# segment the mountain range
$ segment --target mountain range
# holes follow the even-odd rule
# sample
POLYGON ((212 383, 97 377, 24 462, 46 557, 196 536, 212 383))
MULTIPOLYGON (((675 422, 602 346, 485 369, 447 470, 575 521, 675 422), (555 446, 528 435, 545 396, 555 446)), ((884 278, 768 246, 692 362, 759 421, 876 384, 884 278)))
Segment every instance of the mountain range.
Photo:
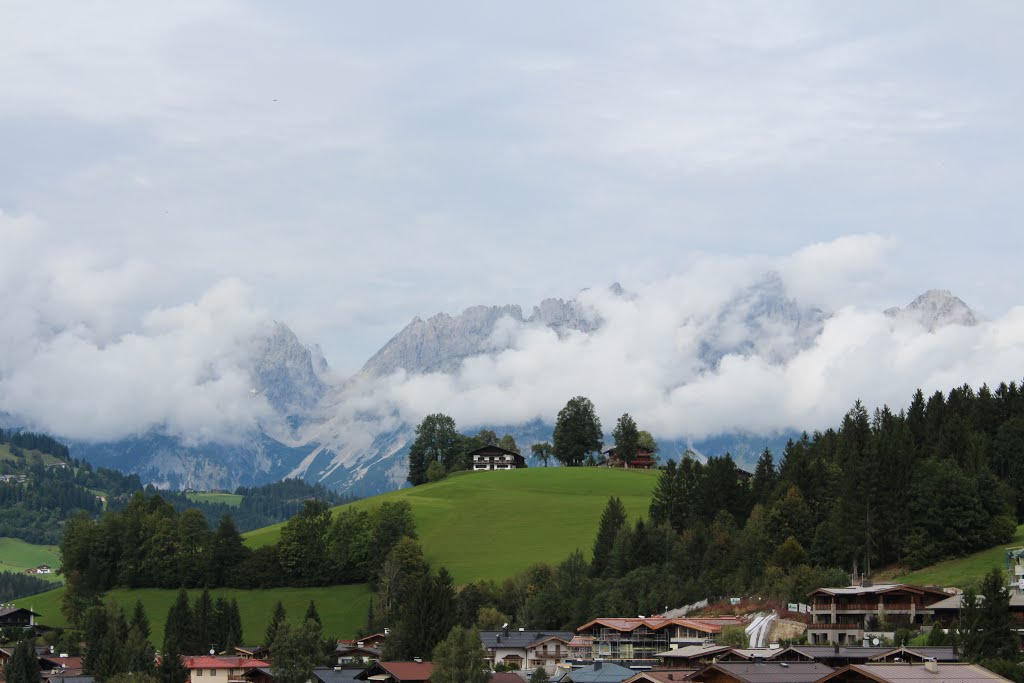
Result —
MULTIPOLYGON (((414 424, 394 405, 365 398, 397 378, 453 376, 468 362, 491 359, 515 347, 517 335, 503 333, 509 327, 523 333, 553 333, 559 340, 598 333, 606 323, 599 311, 582 296, 570 300, 546 299, 526 314, 520 306, 474 306, 455 316, 440 313, 426 319, 414 318, 349 378, 335 378, 318 347, 305 344, 283 323, 270 324, 253 346, 257 350, 250 364, 254 398, 262 395, 274 413, 242 440, 195 443, 157 428, 121 440, 97 443, 71 439, 72 454, 98 465, 140 474, 144 481, 171 488, 232 489, 238 485, 255 485, 289 476, 301 477, 350 493, 367 495, 404 486, 407 450, 414 436, 414 424)), ((781 364, 813 345, 831 314, 819 308, 803 306, 788 295, 780 277, 770 274, 740 290, 688 327, 699 372, 715 372, 724 358, 756 355, 769 364, 781 364)), ((745 431, 719 434, 705 439, 660 439, 662 458, 678 457, 688 448, 700 454, 731 453, 742 466, 750 467, 766 445, 778 453, 791 434, 745 431)), ((903 308, 886 309, 885 315, 895 322, 908 321, 932 332, 947 325, 975 326, 980 318, 962 301, 945 290, 929 290, 903 308)), ((531 444, 551 438, 552 424, 536 418, 519 423, 475 425, 471 431, 485 427, 513 435, 526 454, 531 444)), ((601 294, 616 300, 630 302, 633 295, 616 283, 601 294)), ((443 405, 430 412, 445 412, 443 405)))

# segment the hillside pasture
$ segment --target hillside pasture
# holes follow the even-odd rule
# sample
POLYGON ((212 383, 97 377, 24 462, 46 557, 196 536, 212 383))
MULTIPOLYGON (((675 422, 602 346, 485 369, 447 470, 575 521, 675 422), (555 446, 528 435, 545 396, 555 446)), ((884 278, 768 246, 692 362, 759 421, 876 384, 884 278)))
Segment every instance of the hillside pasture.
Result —
MULTIPOLYGON (((50 565, 55 571, 59 566, 59 556, 57 546, 47 545, 34 545, 20 539, 5 537, 0 537, 0 571, 22 572, 26 569, 44 564, 50 565)), ((45 580, 59 581, 59 577, 53 573, 49 575, 33 575, 45 580)))
MULTIPOLYGON (((387 501, 405 500, 410 503, 425 556, 433 568, 446 567, 458 585, 483 579, 502 580, 536 562, 558 563, 578 547, 589 558, 603 508, 612 494, 621 499, 631 520, 646 515, 658 472, 587 467, 574 468, 530 468, 511 471, 459 472, 439 482, 391 492, 348 504, 359 508, 372 509, 387 501)), ((277 542, 282 523, 244 534, 247 545, 254 548, 277 542)), ((334 508, 335 514, 345 506, 334 508)))
POLYGON ((919 585, 928 585, 953 586, 965 589, 980 582, 984 575, 994 567, 1005 569, 1005 552, 1007 548, 1024 546, 1024 524, 1017 527, 1014 537, 1009 543, 1003 544, 959 558, 943 561, 921 569, 895 576, 893 581, 919 585))

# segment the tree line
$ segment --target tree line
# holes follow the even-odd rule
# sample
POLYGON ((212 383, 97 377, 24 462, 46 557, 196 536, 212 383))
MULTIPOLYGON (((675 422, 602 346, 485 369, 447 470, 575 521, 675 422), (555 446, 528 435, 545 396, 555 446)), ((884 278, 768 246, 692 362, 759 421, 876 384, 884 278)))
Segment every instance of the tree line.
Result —
MULTIPOLYGON (((458 432, 454 418, 440 413, 426 416, 415 429, 416 438, 411 445, 408 457, 409 471, 407 479, 414 486, 439 480, 451 472, 472 469, 469 453, 490 444, 515 453, 521 452, 512 435, 508 434, 499 439, 494 431, 485 429, 472 436, 458 432)), ((551 441, 532 444, 531 453, 546 466, 553 459, 563 466, 597 465, 604 445, 602 427, 594 405, 587 397, 578 396, 569 400, 557 415, 551 441)), ((655 454, 659 447, 650 432, 639 429, 634 419, 627 412, 618 419, 612 433, 617 457, 627 465, 632 464, 642 448, 655 454)))
POLYGON ((314 586, 373 581, 386 556, 400 539, 417 535, 408 502, 387 502, 372 511, 347 509, 334 518, 326 502, 315 499, 307 500, 300 512, 283 526, 279 541, 253 550, 245 545, 230 515, 225 515, 214 529, 210 529, 202 513, 192 508, 179 513, 160 496, 146 496, 139 491, 123 510, 109 511, 97 520, 82 513, 67 522, 60 545, 66 587, 62 607, 68 618, 74 620, 102 593, 114 587, 208 587, 264 588, 283 586, 314 586))

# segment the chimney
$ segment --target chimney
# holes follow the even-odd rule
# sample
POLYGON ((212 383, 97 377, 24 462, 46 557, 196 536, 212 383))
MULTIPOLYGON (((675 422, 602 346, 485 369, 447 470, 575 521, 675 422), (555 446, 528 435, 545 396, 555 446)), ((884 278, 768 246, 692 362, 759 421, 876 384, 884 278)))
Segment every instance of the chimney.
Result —
POLYGON ((840 648, 840 647, 837 641, 835 644, 834 642, 834 652, 837 656, 839 654, 840 648))
POLYGON ((598 671, 602 669, 603 663, 601 660, 598 660, 594 662, 593 669, 594 671, 598 671))
POLYGON ((933 674, 938 674, 938 666, 937 662, 933 657, 925 661, 925 670, 933 674))

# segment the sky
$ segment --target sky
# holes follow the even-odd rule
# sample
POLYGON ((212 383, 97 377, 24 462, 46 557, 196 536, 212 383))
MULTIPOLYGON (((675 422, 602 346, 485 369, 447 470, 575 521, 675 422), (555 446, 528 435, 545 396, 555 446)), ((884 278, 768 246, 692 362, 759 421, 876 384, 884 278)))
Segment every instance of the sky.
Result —
MULTIPOLYGON (((70 394, 81 396, 72 425, 111 423, 95 434, 114 434, 123 412, 139 412, 138 425, 172 421, 201 431, 210 410, 233 416, 212 394, 244 390, 245 335, 271 320, 284 321, 309 343, 318 343, 340 376, 353 372, 410 319, 482 304, 532 304, 618 281, 634 291, 669 291, 680 274, 707 273, 712 264, 749 265, 751 271, 804 258, 817 266, 786 282, 810 305, 880 311, 934 287, 950 289, 991 321, 1013 316, 1020 301, 1024 203, 1024 6, 1017 2, 708 3, 438 3, 250 2, 199 0, 170 3, 0 2, 0 403, 24 412, 39 411, 70 394), (118 387, 104 406, 88 405, 86 398, 103 386, 118 387), (61 375, 48 391, 28 376, 61 375), (171 388, 187 384, 187 407, 171 388)), ((241 430, 252 414, 236 415, 241 430)))

